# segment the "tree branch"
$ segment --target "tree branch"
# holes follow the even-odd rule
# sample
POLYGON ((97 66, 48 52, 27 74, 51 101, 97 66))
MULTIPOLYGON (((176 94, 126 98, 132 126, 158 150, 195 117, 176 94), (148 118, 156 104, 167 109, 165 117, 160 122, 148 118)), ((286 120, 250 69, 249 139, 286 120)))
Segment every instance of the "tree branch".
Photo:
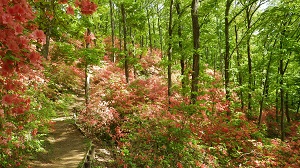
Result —
MULTIPOLYGON (((246 5, 238 12, 230 19, 229 24, 229 25, 234 21, 237 16, 241 14, 244 10, 259 0, 254 0, 254 1, 249 3, 246 5)), ((231 4, 233 1, 234 0, 231 0, 231 4)))

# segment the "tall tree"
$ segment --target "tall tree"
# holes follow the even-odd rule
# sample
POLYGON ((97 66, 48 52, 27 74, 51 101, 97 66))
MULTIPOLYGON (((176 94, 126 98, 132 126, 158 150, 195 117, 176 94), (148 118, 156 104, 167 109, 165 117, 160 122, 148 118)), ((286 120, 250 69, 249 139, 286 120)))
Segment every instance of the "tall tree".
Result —
POLYGON ((253 68, 252 62, 251 45, 251 40, 252 34, 250 30, 252 27, 253 21, 253 17, 264 1, 260 1, 257 3, 252 3, 249 5, 246 4, 249 3, 248 0, 244 2, 242 2, 243 6, 245 6, 246 20, 246 24, 247 32, 250 32, 246 40, 247 52, 248 70, 248 112, 251 112, 252 110, 252 93, 254 90, 254 83, 255 83, 252 70, 253 68))
MULTIPOLYGON (((235 25, 235 40, 236 53, 237 57, 236 55, 238 70, 238 74, 237 79, 238 77, 237 81, 238 80, 239 87, 242 87, 243 83, 243 78, 241 68, 242 70, 241 65, 241 61, 242 57, 239 49, 239 45, 238 32, 238 27, 239 26, 235 25)), ((241 103, 241 107, 243 111, 244 109, 244 103, 243 92, 241 89, 239 92, 239 98, 241 103)))
POLYGON ((183 13, 181 9, 181 5, 180 1, 176 0, 176 4, 175 4, 178 17, 179 20, 178 25, 178 36, 179 40, 178 42, 180 57, 181 74, 182 78, 181 85, 182 83, 182 88, 185 88, 185 80, 187 80, 183 77, 185 73, 185 57, 182 51, 183 51, 182 36, 182 26, 181 21, 182 13, 183 13))
POLYGON ((225 23, 225 50, 224 61, 225 67, 224 71, 225 77, 225 86, 226 96, 226 100, 229 100, 230 98, 230 93, 229 82, 230 78, 229 74, 230 56, 230 46, 229 37, 230 39, 229 32, 230 23, 229 18, 229 13, 231 5, 233 1, 234 0, 226 0, 225 16, 225 20, 224 25, 225 23))
POLYGON ((163 10, 159 8, 159 4, 156 5, 157 9, 157 21, 159 34, 159 38, 160 48, 161 52, 163 52, 163 38, 161 26, 161 10, 163 10))
POLYGON ((122 16, 123 28, 123 39, 124 43, 123 41, 124 52, 125 58, 124 57, 125 74, 126 82, 129 83, 129 72, 128 59, 127 42, 127 32, 126 17, 126 13, 124 5, 124 3, 121 3, 121 12, 122 16))
POLYGON ((172 30, 173 22, 172 24, 173 18, 173 0, 170 1, 169 18, 168 35, 169 39, 168 37, 168 49, 167 53, 168 57, 168 99, 169 105, 171 104, 170 99, 170 98, 172 94, 171 90, 172 86, 172 70, 171 72, 172 64, 172 34, 173 28, 172 30))
MULTIPOLYGON (((85 99, 86 107, 88 107, 89 101, 89 94, 90 82, 89 65, 87 59, 85 61, 85 99)), ((91 41, 87 39, 91 36, 91 32, 89 28, 87 28, 86 33, 86 44, 85 48, 88 49, 90 47, 90 43, 91 41)))
POLYGON ((151 26, 150 17, 150 13, 148 7, 146 9, 147 17, 148 29, 149 41, 149 45, 151 53, 152 53, 153 46, 153 42, 151 41, 153 41, 152 37, 151 26))
POLYGON ((111 33, 112 49, 112 54, 111 58, 112 57, 111 59, 114 63, 116 60, 115 51, 114 47, 115 49, 115 28, 114 15, 113 11, 114 9, 114 5, 112 0, 109 1, 110 7, 110 13, 111 29, 111 33))
POLYGON ((199 39, 200 37, 200 28, 199 24, 198 13, 199 1, 197 0, 192 0, 191 9, 192 24, 193 34, 193 44, 194 48, 193 53, 193 59, 192 74, 191 93, 191 103, 194 104, 196 103, 198 92, 199 71, 199 62, 200 58, 199 51, 198 51, 200 47, 199 39))

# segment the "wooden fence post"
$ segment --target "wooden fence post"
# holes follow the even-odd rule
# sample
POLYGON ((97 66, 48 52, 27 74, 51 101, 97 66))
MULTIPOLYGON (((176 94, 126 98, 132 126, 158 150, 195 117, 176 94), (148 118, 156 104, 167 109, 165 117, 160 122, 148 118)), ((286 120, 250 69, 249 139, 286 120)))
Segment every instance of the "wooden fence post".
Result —
POLYGON ((84 168, 91 168, 91 160, 90 155, 87 155, 86 158, 86 160, 84 164, 84 168))
POLYGON ((89 151, 89 155, 91 156, 91 160, 94 160, 95 158, 95 146, 93 145, 91 145, 91 149, 89 151))

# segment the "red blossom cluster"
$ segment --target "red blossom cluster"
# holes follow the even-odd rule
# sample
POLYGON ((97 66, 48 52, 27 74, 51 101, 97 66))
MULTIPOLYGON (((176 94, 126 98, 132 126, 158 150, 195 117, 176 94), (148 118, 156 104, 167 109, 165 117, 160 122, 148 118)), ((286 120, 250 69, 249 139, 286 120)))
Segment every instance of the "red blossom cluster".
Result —
MULTIPOLYGON (((97 5, 93 2, 92 2, 89 0, 75 0, 75 7, 79 7, 82 14, 87 15, 93 14, 97 9, 97 5)), ((74 15, 74 9, 71 5, 67 5, 69 6, 66 9, 66 13, 72 15, 74 15)), ((59 0, 59 3, 62 4, 67 4, 68 2, 68 0, 59 0)))
MULTIPOLYGON (((22 108, 19 104, 26 104, 27 99, 19 98, 11 102, 8 100, 13 100, 11 99, 17 95, 9 93, 19 92, 21 88, 24 92, 24 88, 22 87, 22 83, 18 82, 24 75, 29 73, 31 70, 30 64, 39 65, 40 59, 40 54, 36 52, 34 48, 31 44, 31 41, 35 41, 42 44, 45 43, 45 34, 40 30, 36 29, 36 27, 28 22, 34 18, 34 14, 29 5, 27 1, 21 0, 11 1, 5 1, 1 0, 0 3, 0 45, 0 73, 3 77, 0 82, 4 84, 5 88, 8 92, 6 93, 2 93, 2 104, 14 106, 20 106, 17 108, 22 108), (31 33, 27 33, 23 32, 24 28, 31 30, 31 33), (12 86, 12 84, 15 84, 18 83, 18 85, 12 86), (16 77, 16 74, 20 74, 16 77)), ((13 110, 21 113, 28 109, 28 105, 23 107, 23 110, 13 110)), ((16 109, 16 107, 12 107, 12 109, 16 109)))
POLYGON ((85 32, 84 37, 85 43, 88 44, 92 44, 92 40, 95 40, 96 38, 94 34, 92 33, 85 32))
POLYGON ((67 8, 66 13, 72 15, 74 15, 74 9, 69 5, 67 8))
POLYGON ((31 101, 28 96, 25 96, 26 86, 29 82, 30 73, 33 73, 33 67, 37 68, 40 67, 41 56, 36 50, 36 45, 40 45, 45 43, 45 34, 34 25, 32 21, 35 17, 35 15, 30 6, 26 0, 0 0, 0 90, 0 99, 1 103, 0 108, 0 130, 1 134, 0 143, 0 153, 2 153, 0 160, 0 167, 18 167, 23 161, 23 156, 25 145, 27 140, 24 134, 27 132, 31 132, 30 127, 25 127, 25 125, 31 122, 35 117, 29 114, 30 106, 31 101))
POLYGON ((76 0, 75 3, 75 7, 80 7, 81 11, 81 13, 86 15, 93 14, 97 9, 97 5, 93 2, 92 2, 89 0, 76 0))

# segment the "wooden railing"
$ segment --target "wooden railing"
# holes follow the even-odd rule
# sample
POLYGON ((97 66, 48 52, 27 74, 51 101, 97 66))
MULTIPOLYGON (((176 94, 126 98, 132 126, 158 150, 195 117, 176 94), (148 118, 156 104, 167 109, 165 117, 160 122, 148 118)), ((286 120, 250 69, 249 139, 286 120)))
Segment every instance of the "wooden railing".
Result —
POLYGON ((92 167, 92 163, 95 158, 95 146, 92 144, 89 148, 89 149, 86 154, 83 161, 83 165, 82 168, 90 168, 92 167))

